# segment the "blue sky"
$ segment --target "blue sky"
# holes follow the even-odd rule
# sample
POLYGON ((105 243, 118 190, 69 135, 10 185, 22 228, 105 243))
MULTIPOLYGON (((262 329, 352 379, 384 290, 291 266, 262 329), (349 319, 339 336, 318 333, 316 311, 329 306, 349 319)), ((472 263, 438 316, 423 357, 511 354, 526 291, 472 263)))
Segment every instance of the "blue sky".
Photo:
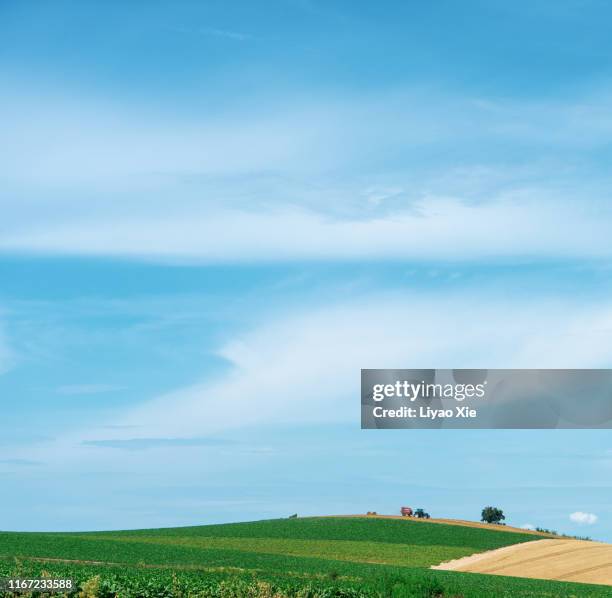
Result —
POLYGON ((538 525, 612 541, 612 434, 608 431, 360 431, 358 374, 361 367, 611 367, 612 357, 610 149, 612 145, 612 48, 607 29, 612 9, 604 2, 341 2, 282 0, 275 2, 148 2, 57 2, 50 4, 4 0, 0 4, 0 353, 2 529, 94 529, 180 525, 304 514, 397 511, 402 504, 424 507, 434 515, 475 519, 485 504, 501 505, 513 525, 538 525), (576 511, 597 515, 590 526, 569 519, 576 511))

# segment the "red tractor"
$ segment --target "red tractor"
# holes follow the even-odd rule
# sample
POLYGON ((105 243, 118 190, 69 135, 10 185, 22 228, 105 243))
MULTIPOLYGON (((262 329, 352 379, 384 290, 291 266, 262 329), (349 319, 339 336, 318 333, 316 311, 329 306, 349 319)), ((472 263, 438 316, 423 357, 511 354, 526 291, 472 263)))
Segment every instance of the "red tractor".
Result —
POLYGON ((413 509, 409 507, 401 507, 401 515, 407 517, 412 517, 413 515, 413 509))

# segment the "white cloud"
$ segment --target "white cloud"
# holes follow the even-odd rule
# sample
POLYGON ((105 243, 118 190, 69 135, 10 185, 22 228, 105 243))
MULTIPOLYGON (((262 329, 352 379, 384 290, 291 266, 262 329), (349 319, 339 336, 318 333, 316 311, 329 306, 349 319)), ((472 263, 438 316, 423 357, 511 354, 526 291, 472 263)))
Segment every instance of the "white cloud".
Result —
POLYGON ((298 98, 289 104, 284 98, 271 98, 233 103, 232 108, 202 102, 179 116, 175 105, 166 110, 146 103, 118 104, 82 93, 67 95, 61 92, 35 89, 21 89, 10 81, 1 81, 3 88, 15 90, 0 99, 0 123, 3 133, 2 146, 11 150, 3 152, 0 172, 6 185, 17 184, 23 189, 46 194, 56 189, 85 191, 94 182, 106 190, 116 191, 126 186, 146 192, 165 182, 165 177, 223 177, 259 173, 281 172, 285 176, 298 173, 318 171, 343 162, 347 151, 337 133, 344 128, 350 127, 352 137, 363 135, 363 124, 357 123, 351 128, 350 107, 338 101, 315 101, 298 98))
MULTIPOLYGON (((109 460, 118 468, 150 467, 148 451, 124 451, 126 457, 119 465, 108 446, 139 443, 161 438, 183 439, 156 451, 155 464, 178 474, 185 446, 193 438, 240 439, 240 429, 259 429, 318 424, 344 424, 359 427, 359 368, 480 368, 484 364, 492 368, 552 368, 609 367, 612 329, 603 325, 612 318, 612 305, 579 301, 574 302, 530 297, 528 302, 479 289, 450 294, 404 293, 355 297, 336 304, 302 311, 261 316, 257 326, 228 338, 217 351, 229 366, 215 376, 126 408, 118 407, 106 418, 79 423, 78 429, 68 430, 56 440, 53 447, 22 447, 13 457, 48 462, 58 469, 70 471, 85 464, 90 469, 108 467, 109 460), (576 349, 589 346, 589 353, 576 349)), ((240 459, 231 446, 214 448, 219 460, 209 458, 205 445, 189 449, 210 468, 227 468, 240 459)), ((399 267, 397 276, 405 275, 399 267)))
POLYGON ((592 513, 578 511, 569 515, 570 520, 575 523, 587 525, 591 525, 595 524, 598 520, 598 516, 592 513))
MULTIPOLYGON (((0 172, 7 181, 17 181, 40 190, 43 185, 76 186, 94 181, 107 186, 110 180, 125 182, 142 175, 169 174, 198 175, 232 175, 257 172, 307 173, 319 176, 348 164, 362 172, 378 153, 404 151, 412 162, 425 148, 460 144, 469 152, 479 148, 477 165, 483 169, 480 154, 498 150, 502 140, 507 144, 519 143, 522 152, 535 152, 544 148, 573 150, 607 145, 612 135, 612 119, 609 114, 610 91, 606 89, 561 102, 503 101, 458 96, 439 90, 390 90, 374 95, 351 96, 272 93, 224 103, 212 103, 205 99, 183 111, 146 102, 115 102, 76 90, 64 91, 26 86, 5 78, 0 83, 8 91, 0 100, 3 146, 11 150, 4 152, 0 172)), ((244 39, 244 34, 223 29, 207 29, 208 34, 244 39)), ((443 163, 442 175, 457 163, 443 163)), ((516 164, 518 174, 525 176, 524 164, 516 164)))
POLYGON ((439 92, 388 92, 378 97, 259 98, 222 109, 206 103, 180 115, 146 105, 119 105, 76 93, 78 100, 46 90, 21 89, 6 82, 16 95, 0 100, 4 148, 0 169, 6 190, 1 203, 5 227, 0 238, 0 251, 130 256, 143 258, 218 261, 321 259, 471 259, 517 257, 610 257, 612 249, 606 241, 612 220, 608 199, 609 182, 605 171, 582 173, 564 166, 572 152, 609 143, 612 132, 607 91, 562 103, 504 102, 455 97, 439 92), (462 166, 432 156, 446 156, 460 139, 466 159, 462 166), (496 152, 514 144, 529 155, 519 164, 496 152))
POLYGON ((521 528, 527 530, 532 531, 536 529, 534 525, 530 523, 525 523, 520 526, 521 528))
MULTIPOLYGON (((129 430, 129 437, 184 437, 216 434, 239 428, 266 424, 358 422, 359 368, 482 367, 483 362, 492 367, 609 367, 609 348, 612 332, 602 336, 594 321, 606 322, 612 315, 610 306, 583 306, 531 300, 529 305, 483 295, 476 300, 471 292, 444 297, 407 294, 366 298, 303 313, 289 314, 267 322, 227 342, 218 352, 231 366, 225 375, 156 398, 124 413, 113 423, 137 427, 137 434, 129 430), (539 338, 537 358, 527 349, 534 338, 539 338), (579 326, 588 311, 593 328, 579 326), (585 353, 574 348, 591 345, 591 352, 585 353)), ((86 439, 100 438, 100 430, 90 430, 86 439)), ((127 433, 118 427, 113 438, 125 438, 127 433)))
POLYGON ((0 250, 163 258, 212 262, 350 259, 434 259, 459 261, 482 258, 529 257, 568 257, 599 258, 612 256, 612 247, 607 241, 612 215, 605 210, 544 201, 524 201, 507 198, 478 205, 466 203, 456 198, 429 197, 414 203, 412 209, 368 218, 339 218, 304 209, 242 210, 206 210, 196 209, 122 218, 86 217, 56 224, 47 222, 14 228, 0 239, 0 250))

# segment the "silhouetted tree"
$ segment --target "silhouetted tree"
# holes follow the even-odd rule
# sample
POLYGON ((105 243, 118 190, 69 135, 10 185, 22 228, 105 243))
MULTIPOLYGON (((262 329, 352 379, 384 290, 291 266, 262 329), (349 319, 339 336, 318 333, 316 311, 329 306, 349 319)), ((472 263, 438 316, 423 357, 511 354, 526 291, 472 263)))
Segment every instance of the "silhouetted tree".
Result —
POLYGON ((490 506, 486 506, 488 507, 483 508, 481 515, 481 521, 488 523, 495 524, 500 524, 502 520, 506 520, 502 510, 498 508, 490 506))

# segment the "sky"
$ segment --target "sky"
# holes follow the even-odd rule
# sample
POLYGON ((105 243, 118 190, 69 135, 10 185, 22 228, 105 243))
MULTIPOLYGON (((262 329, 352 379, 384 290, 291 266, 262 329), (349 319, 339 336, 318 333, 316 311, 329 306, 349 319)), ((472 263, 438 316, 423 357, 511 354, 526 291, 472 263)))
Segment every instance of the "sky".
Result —
POLYGON ((608 430, 360 430, 360 368, 612 368, 612 215, 610 161, 612 157, 612 7, 597 0, 384 2, 281 0, 262 2, 109 2, 0 0, 0 400, 2 404, 0 530, 87 530, 188 525, 302 515, 398 511, 403 504, 424 508, 434 516, 477 519, 486 504, 502 507, 511 525, 540 527, 612 541, 612 432, 608 430))

